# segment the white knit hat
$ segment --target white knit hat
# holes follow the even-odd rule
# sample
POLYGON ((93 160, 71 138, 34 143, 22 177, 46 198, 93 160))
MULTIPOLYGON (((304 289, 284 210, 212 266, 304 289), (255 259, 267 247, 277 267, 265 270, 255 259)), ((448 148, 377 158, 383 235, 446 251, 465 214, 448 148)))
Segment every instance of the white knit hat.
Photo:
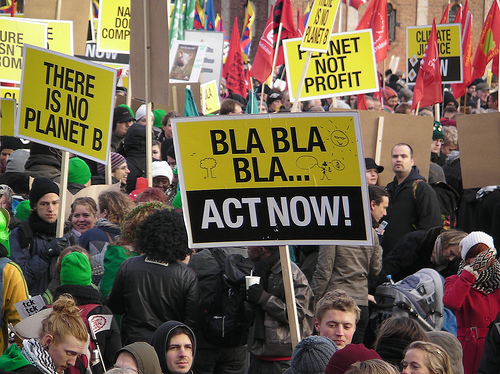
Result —
POLYGON ((488 246, 488 248, 494 248, 493 238, 489 235, 483 232, 479 231, 473 231, 463 239, 460 241, 459 247, 461 254, 462 259, 465 260, 468 252, 473 246, 477 244, 482 243, 488 246))
MULTIPOLYGON (((139 121, 142 117, 146 116, 147 112, 147 108, 146 104, 142 104, 137 110, 135 114, 136 121, 139 121)), ((152 113, 151 114, 152 116, 152 113)))
POLYGON ((154 161, 152 164, 152 178, 156 177, 161 176, 167 177, 170 183, 172 183, 173 177, 173 173, 172 169, 168 163, 169 162, 163 161, 154 161))

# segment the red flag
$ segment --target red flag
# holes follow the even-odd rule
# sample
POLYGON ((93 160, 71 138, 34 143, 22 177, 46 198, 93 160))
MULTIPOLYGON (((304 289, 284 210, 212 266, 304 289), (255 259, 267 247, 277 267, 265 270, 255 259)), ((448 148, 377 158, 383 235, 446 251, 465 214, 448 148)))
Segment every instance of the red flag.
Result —
POLYGON ((269 17, 262 35, 259 41, 259 45, 256 53, 250 73, 251 76, 256 78, 261 83, 266 81, 272 71, 273 56, 274 52, 273 45, 273 13, 272 8, 269 17))
POLYGON ((464 27, 462 38, 463 66, 462 64, 463 78, 463 83, 451 84, 453 96, 457 99, 465 94, 467 87, 471 84, 472 66, 472 23, 473 17, 471 13, 469 12, 466 18, 465 29, 464 27))
POLYGON ((497 1, 494 1, 484 23, 480 37, 478 47, 477 47, 473 62, 473 73, 470 81, 472 81, 483 76, 486 66, 494 57, 498 56, 500 39, 500 9, 497 1))
POLYGON ((450 6, 450 3, 448 3, 444 11, 441 19, 440 24, 444 24, 448 23, 448 19, 450 6))
POLYGON ((297 11, 297 28, 296 32, 295 37, 302 37, 304 33, 305 27, 305 25, 302 19, 300 9, 298 6, 297 11))
POLYGON ((389 48, 388 21, 388 17, 387 0, 372 0, 369 4, 358 25, 356 30, 368 29, 372 29, 372 33, 374 42, 374 46, 376 61, 377 63, 384 60, 387 56, 387 52, 389 48))
POLYGON ((462 35, 463 33, 464 28, 465 30, 465 25, 469 11, 469 9, 468 0, 466 0, 462 11, 461 26, 462 24, 462 35))
POLYGON ((439 54, 436 26, 436 20, 434 18, 431 32, 424 55, 420 63, 420 66, 415 85, 414 90, 412 106, 412 110, 418 106, 422 107, 431 105, 442 102, 442 85, 440 69, 439 54))
POLYGON ((462 15, 462 5, 458 4, 459 8, 458 9, 453 23, 461 23, 462 15))
POLYGON ((247 95, 247 85, 242 50, 240 40, 240 36, 238 28, 237 17, 235 18, 231 34, 231 38, 227 57, 223 67, 222 77, 226 79, 226 87, 236 93, 244 97, 247 95))
POLYGON ((342 0, 343 3, 348 5, 358 10, 361 5, 366 3, 370 0, 347 0, 347 3, 346 0, 342 0))
POLYGON ((294 38, 296 33, 295 29, 293 13, 293 8, 291 0, 277 0, 275 6, 273 14, 273 24, 274 34, 273 38, 274 42, 274 47, 279 46, 276 63, 277 66, 284 64, 284 58, 282 45, 281 41, 284 39, 294 38), (282 27, 280 38, 278 41, 278 35, 280 23, 282 27))

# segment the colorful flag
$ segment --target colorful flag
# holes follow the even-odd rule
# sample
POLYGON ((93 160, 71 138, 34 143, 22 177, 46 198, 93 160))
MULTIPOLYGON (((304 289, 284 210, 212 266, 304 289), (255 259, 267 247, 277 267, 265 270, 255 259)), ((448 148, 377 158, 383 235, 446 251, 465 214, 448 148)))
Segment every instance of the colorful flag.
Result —
POLYGON ((462 63, 463 79, 463 83, 451 84, 453 95, 457 99, 462 96, 465 95, 467 87, 471 84, 472 66, 472 24, 473 18, 472 13, 469 12, 466 18, 465 29, 464 27, 462 38, 462 47, 463 59, 462 63))
POLYGON ((7 5, 0 7, 0 13, 5 14, 10 13, 12 18, 13 17, 17 10, 17 5, 15 1, 7 1, 7 5))
POLYGON ((241 42, 241 46, 244 53, 244 58, 245 62, 248 62, 248 58, 250 54, 251 48, 251 43, 253 35, 252 29, 255 18, 254 10, 251 1, 248 1, 247 9, 246 14, 243 32, 241 42))
POLYGON ((259 114, 260 112, 255 92, 252 90, 250 90, 249 93, 249 98, 245 113, 248 114, 259 114))
POLYGON ((185 94, 184 113, 184 117, 191 117, 198 116, 198 111, 194 99, 192 91, 188 88, 186 86, 185 90, 185 94))
MULTIPOLYGON (((483 76, 487 63, 499 54, 500 32, 500 8, 497 0, 495 0, 492 5, 484 23, 474 58, 473 63, 473 73, 470 81, 472 81, 483 76)), ((498 63, 496 68, 498 70, 498 63)))
POLYGON ((196 7, 197 0, 186 0, 186 4, 184 10, 184 30, 192 30, 194 27, 195 7, 196 7))
POLYGON ((213 0, 207 0, 205 6, 206 4, 205 11, 205 18, 206 16, 205 23, 205 30, 211 31, 215 31, 215 17, 216 17, 215 13, 213 0))
POLYGON ((416 81, 412 102, 412 110, 417 108, 417 106, 422 107, 431 105, 442 102, 442 84, 440 68, 439 53, 435 18, 434 17, 431 33, 429 37, 425 53, 420 63, 420 66, 416 81))
POLYGON ((215 21, 216 26, 215 31, 222 32, 223 32, 224 38, 224 42, 230 43, 229 42, 229 40, 225 31, 225 29, 223 25, 223 18, 218 13, 216 17, 216 23, 215 21))
POLYGON ((196 1, 195 8, 195 12, 193 24, 193 28, 197 30, 203 30, 204 28, 205 15, 203 6, 201 5, 199 1, 196 1))
POLYGON ((387 0, 371 0, 356 29, 356 30, 371 29, 373 35, 375 55, 377 63, 383 61, 387 56, 387 52, 389 48, 388 21, 388 17, 387 0))
POLYGON ((469 12, 469 9, 468 0, 466 0, 462 11, 461 26, 462 24, 462 34, 465 27, 466 19, 467 21, 467 16, 469 12))
POLYGON ((170 38, 170 45, 175 40, 183 40, 184 29, 183 28, 184 24, 182 8, 183 8, 183 0, 175 0, 175 4, 171 18, 171 23, 169 32, 170 38))
POLYGON ((250 73, 251 76, 254 77, 261 83, 265 82, 271 74, 272 70, 273 56, 274 52, 273 45, 273 11, 271 11, 265 28, 261 37, 259 41, 259 45, 256 54, 254 58, 252 67, 250 73))
POLYGON ((311 10, 310 4, 308 2, 306 9, 304 13, 303 21, 303 25, 304 29, 307 24, 310 14, 311 10))
POLYGON ((283 49, 281 41, 284 39, 295 38, 295 29, 293 13, 293 8, 290 0, 277 0, 275 6, 273 14, 273 24, 274 34, 273 38, 274 44, 274 49, 278 48, 276 63, 277 66, 285 64, 284 58, 283 49), (281 33, 278 40, 278 35, 280 26, 281 24, 281 33))
POLYGON ((342 0, 343 3, 355 8, 357 11, 361 5, 366 3, 370 0, 342 0))
POLYGON ((442 17, 440 21, 440 24, 446 24, 448 23, 448 19, 450 7, 450 3, 448 3, 443 13, 442 17))
POLYGON ((244 64, 238 27, 237 17, 235 17, 234 23, 232 28, 228 54, 222 70, 222 77, 226 79, 226 87, 233 92, 245 97, 247 94, 247 84, 244 64))
POLYGON ((365 94, 359 94, 358 93, 356 102, 357 104, 357 109, 360 110, 368 110, 365 94))

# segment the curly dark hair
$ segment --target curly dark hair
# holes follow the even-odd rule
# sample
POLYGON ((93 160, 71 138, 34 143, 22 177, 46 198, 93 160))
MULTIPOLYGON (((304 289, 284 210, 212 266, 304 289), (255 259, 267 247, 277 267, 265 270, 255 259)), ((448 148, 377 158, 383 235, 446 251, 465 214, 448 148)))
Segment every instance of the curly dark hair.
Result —
POLYGON ((165 209, 153 213, 143 220, 139 225, 136 232, 136 239, 135 246, 139 253, 143 253, 149 258, 158 261, 173 263, 179 260, 184 260, 187 254, 192 252, 188 246, 187 232, 182 215, 178 212, 172 210, 165 209))

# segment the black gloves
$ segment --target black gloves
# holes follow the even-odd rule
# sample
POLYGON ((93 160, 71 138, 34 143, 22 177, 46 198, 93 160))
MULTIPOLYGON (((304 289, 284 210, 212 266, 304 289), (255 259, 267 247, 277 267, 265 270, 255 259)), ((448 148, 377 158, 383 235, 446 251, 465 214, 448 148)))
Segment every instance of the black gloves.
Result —
POLYGON ((258 284, 253 284, 255 285, 250 286, 247 291, 247 299, 250 303, 257 304, 264 291, 262 285, 258 284))
POLYGON ((63 237, 55 238, 50 241, 45 247, 40 250, 40 257, 46 261, 49 262, 60 254, 62 250, 66 248, 69 244, 68 238, 63 237))

